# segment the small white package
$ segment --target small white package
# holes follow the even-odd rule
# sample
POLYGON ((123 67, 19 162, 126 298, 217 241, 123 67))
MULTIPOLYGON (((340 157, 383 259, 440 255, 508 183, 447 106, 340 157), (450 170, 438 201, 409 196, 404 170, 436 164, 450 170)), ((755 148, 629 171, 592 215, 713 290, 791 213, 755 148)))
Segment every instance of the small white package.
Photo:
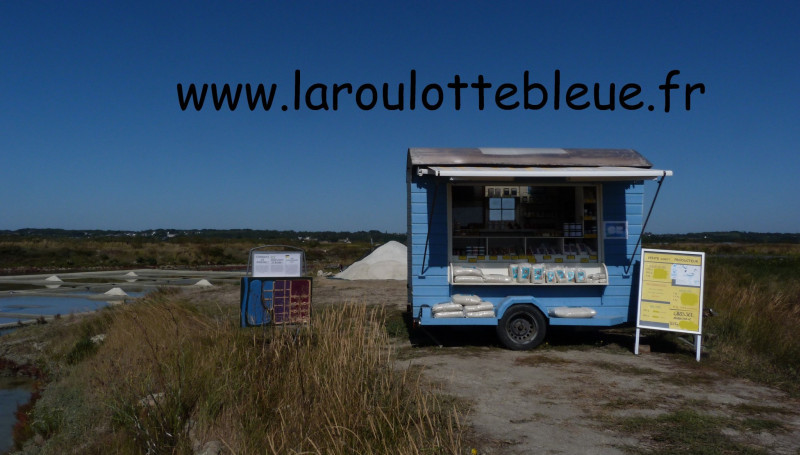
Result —
POLYGON ((575 272, 575 282, 578 283, 586 283, 586 273, 584 269, 576 269, 575 272))
POLYGON ((545 270, 543 266, 539 265, 533 265, 531 271, 531 282, 537 284, 544 283, 545 279, 545 270))
POLYGON ((531 281, 531 272, 532 268, 531 264, 527 263, 522 263, 524 264, 520 264, 520 272, 518 277, 517 282, 522 283, 527 283, 531 281))

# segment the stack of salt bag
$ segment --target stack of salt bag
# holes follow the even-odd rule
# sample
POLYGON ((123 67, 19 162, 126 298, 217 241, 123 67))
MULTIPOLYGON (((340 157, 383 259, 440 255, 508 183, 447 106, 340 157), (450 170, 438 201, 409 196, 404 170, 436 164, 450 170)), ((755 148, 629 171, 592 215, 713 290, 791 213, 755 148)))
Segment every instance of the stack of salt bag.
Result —
POLYGON ((483 283, 484 281, 483 274, 481 270, 475 267, 453 266, 452 270, 453 272, 453 283, 483 283))
POLYGON ((446 302, 433 305, 432 309, 433 317, 438 318, 464 318, 464 309, 462 304, 451 302, 446 302))
POLYGON ((432 307, 433 318, 480 318, 495 317, 494 306, 492 303, 483 301, 477 295, 466 295, 456 294, 452 296, 451 301, 437 304, 432 307))
POLYGON ((477 295, 463 295, 457 294, 452 296, 452 301, 455 303, 459 303, 463 306, 464 316, 468 318, 478 318, 495 317, 494 306, 492 303, 483 301, 477 295))

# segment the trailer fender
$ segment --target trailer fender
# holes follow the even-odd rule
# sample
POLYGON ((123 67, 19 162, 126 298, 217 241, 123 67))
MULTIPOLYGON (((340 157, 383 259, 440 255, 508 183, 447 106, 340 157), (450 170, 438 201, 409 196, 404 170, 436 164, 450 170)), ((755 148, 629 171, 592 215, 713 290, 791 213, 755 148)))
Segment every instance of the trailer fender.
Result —
POLYGON ((543 307, 538 300, 531 296, 508 296, 497 305, 496 316, 499 321, 502 318, 507 309, 514 305, 522 304, 525 305, 530 305, 535 307, 544 315, 546 320, 549 321, 547 314, 543 307))

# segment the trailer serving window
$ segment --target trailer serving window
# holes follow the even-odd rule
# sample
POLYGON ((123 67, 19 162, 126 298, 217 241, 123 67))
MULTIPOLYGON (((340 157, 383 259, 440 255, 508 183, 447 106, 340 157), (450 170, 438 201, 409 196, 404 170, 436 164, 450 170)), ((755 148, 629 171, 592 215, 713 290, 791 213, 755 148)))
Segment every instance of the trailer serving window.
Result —
POLYGON ((454 183, 450 185, 450 250, 452 263, 482 263, 488 265, 511 261, 537 263, 598 263, 602 261, 601 243, 598 238, 598 226, 600 222, 600 186, 589 184, 521 184, 516 182, 512 185, 505 183, 454 183))

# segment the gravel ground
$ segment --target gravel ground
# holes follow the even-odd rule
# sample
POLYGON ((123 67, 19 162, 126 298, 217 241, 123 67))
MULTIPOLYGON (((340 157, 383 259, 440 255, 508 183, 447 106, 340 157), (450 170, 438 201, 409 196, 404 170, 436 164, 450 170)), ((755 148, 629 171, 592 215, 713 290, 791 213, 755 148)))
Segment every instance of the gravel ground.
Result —
MULTIPOLYGON (((724 375, 710 368, 707 362, 695 362, 692 347, 659 346, 654 338, 651 352, 636 356, 632 354, 633 338, 629 332, 587 333, 565 330, 553 333, 546 344, 532 351, 516 352, 499 347, 492 330, 452 330, 414 332, 410 340, 399 341, 398 348, 401 364, 422 368, 426 378, 445 393, 459 398, 469 409, 467 443, 480 454, 603 454, 646 453, 653 448, 673 452, 656 427, 630 433, 619 426, 620 420, 630 417, 654 418, 690 413, 717 418, 720 423, 712 430, 730 444, 772 454, 800 454, 800 402, 781 391, 724 375)), ((365 302, 404 311, 406 304, 406 283, 402 281, 350 281, 318 279, 314 283, 314 301, 319 304, 336 304, 345 301, 365 302)), ((723 447, 719 453, 735 453, 723 447)))

